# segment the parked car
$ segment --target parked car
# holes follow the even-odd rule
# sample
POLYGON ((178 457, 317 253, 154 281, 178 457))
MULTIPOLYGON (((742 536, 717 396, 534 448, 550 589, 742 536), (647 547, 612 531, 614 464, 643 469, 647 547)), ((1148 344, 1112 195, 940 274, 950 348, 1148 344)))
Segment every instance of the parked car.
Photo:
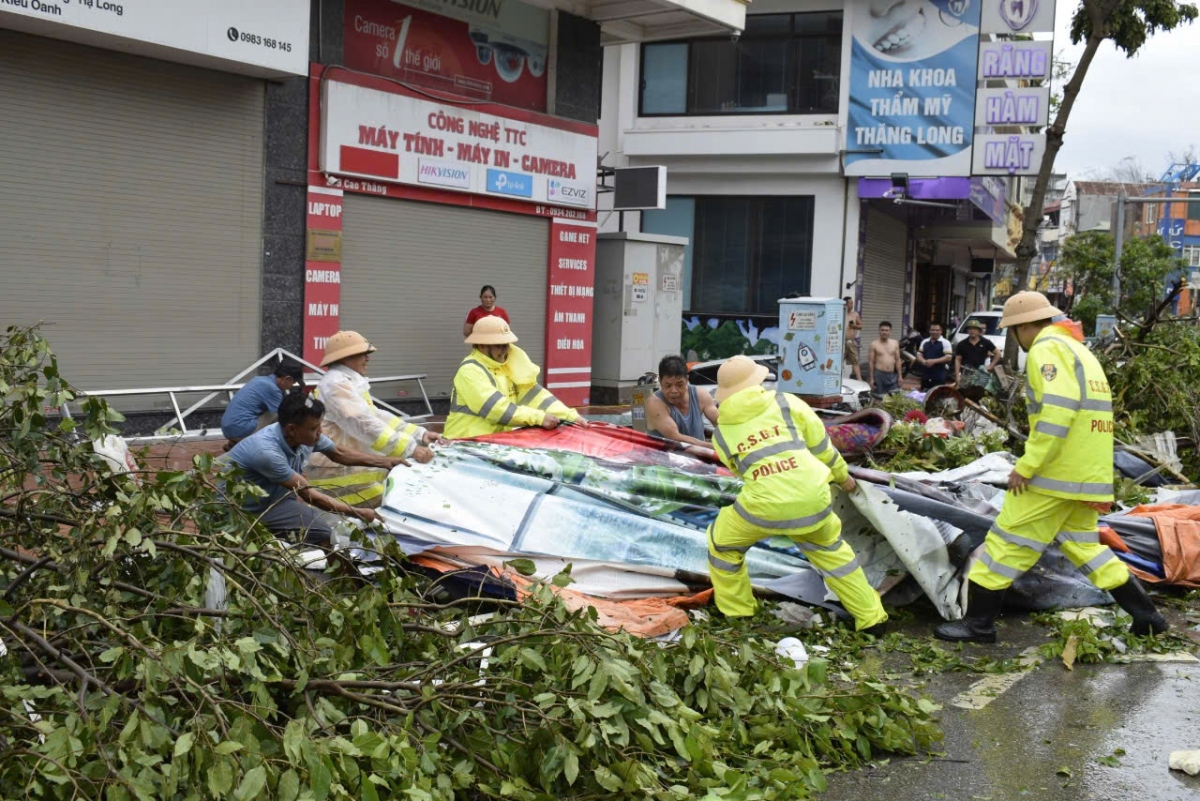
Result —
MULTIPOLYGON (((968 338, 968 332, 966 328, 966 323, 972 320, 977 320, 985 325, 983 335, 1000 349, 1004 349, 1006 341, 1005 330, 999 327, 999 323, 1002 317, 1002 311, 981 311, 967 317, 949 339, 956 346, 960 342, 968 338)), ((1020 351, 1018 357, 1018 364, 1021 369, 1025 368, 1026 356, 1025 351, 1020 351)))
MULTIPOLYGON (((842 386, 842 402, 835 408, 839 411, 857 411, 869 405, 871 397, 870 387, 866 382, 843 377, 842 386)), ((688 377, 690 383, 700 391, 715 393, 717 382, 717 373, 725 359, 696 363, 690 368, 688 377)), ((766 365, 771 371, 764 383, 765 387, 772 389, 776 388, 778 356, 772 354, 749 356, 752 360, 766 365)))

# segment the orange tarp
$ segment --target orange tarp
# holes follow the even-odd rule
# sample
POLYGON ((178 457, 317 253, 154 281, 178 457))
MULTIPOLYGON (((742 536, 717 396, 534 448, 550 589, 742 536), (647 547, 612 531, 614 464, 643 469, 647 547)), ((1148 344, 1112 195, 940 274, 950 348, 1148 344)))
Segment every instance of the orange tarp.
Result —
POLYGON ((1191 588, 1200 588, 1200 507, 1178 504, 1154 504, 1137 506, 1129 515, 1149 518, 1154 521, 1163 554, 1162 561, 1165 578, 1160 578, 1137 571, 1138 576, 1149 582, 1159 582, 1191 588))
MULTIPOLYGON (((551 586, 552 590, 560 597, 568 608, 574 610, 589 606, 597 610, 599 625, 609 631, 624 630, 640 637, 653 637, 666 634, 689 625, 687 609, 703 607, 709 603, 712 595, 711 589, 691 595, 666 598, 650 598, 615 600, 593 597, 570 589, 551 586)), ((527 598, 537 580, 522 576, 513 571, 503 570, 493 567, 490 572, 512 582, 519 598, 527 598)), ((443 572, 461 569, 462 565, 442 559, 429 552, 410 557, 414 563, 443 572)))

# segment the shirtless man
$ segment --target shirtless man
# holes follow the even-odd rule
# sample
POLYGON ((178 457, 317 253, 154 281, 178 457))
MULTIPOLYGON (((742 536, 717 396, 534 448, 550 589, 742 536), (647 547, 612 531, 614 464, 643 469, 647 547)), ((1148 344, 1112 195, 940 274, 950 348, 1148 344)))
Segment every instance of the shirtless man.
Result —
POLYGON ((859 339, 862 326, 861 316, 854 308, 854 300, 852 296, 844 297, 845 305, 845 341, 844 358, 852 367, 852 374, 856 380, 862 381, 859 351, 859 339))
POLYGON ((902 364, 899 343, 890 339, 892 327, 889 321, 882 321, 879 327, 879 338, 870 344, 868 362, 868 376, 875 398, 882 398, 888 394, 900 391, 900 382, 902 378, 902 364))

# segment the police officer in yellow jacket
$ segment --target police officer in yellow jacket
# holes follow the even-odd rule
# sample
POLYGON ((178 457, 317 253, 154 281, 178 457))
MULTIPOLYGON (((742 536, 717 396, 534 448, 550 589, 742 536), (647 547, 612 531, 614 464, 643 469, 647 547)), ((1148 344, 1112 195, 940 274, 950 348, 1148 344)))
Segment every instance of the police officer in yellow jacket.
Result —
POLYGON ((709 570, 718 609, 728 617, 752 616, 757 609, 744 556, 757 541, 781 534, 793 540, 855 619, 857 630, 870 629, 888 620, 877 592, 869 585, 852 549, 840 538, 841 524, 831 505, 830 481, 837 482, 846 493, 855 491, 856 484, 839 452, 831 445, 822 422, 799 397, 767 390, 760 385, 769 371, 743 356, 734 356, 719 368, 716 398, 720 406, 713 442, 718 458, 745 481, 734 505, 723 508, 708 530, 709 570))
POLYGON ((518 340, 506 321, 499 317, 489 316, 478 319, 465 343, 475 346, 456 371, 450 402, 450 411, 444 429, 445 436, 452 439, 469 438, 524 427, 556 428, 561 422, 575 423, 582 422, 578 412, 566 406, 537 382, 540 370, 523 350, 514 345, 518 340))
POLYGON ((966 618, 936 626, 935 637, 952 641, 995 642, 994 620, 1000 613, 1005 589, 1035 564, 1046 547, 1057 538, 1064 554, 1098 587, 1108 591, 1133 618, 1133 632, 1140 635, 1165 632, 1169 627, 1137 579, 1099 538, 1097 518, 1113 504, 1113 429, 1112 396, 1103 368, 1083 343, 1078 326, 1070 321, 1039 292, 1019 292, 1005 303, 1001 326, 1012 327, 1027 357, 1030 438, 1011 475, 1002 511, 986 536, 985 553, 970 569, 966 618))
MULTIPOLYGON (((329 368, 312 393, 326 406, 321 431, 343 449, 360 451, 428 463, 435 456, 429 445, 440 440, 438 435, 378 407, 371 395, 367 374, 370 357, 377 349, 356 331, 339 331, 328 339, 322 366, 329 368)), ((353 506, 376 507, 382 500, 387 470, 337 464, 319 453, 314 453, 308 475, 311 484, 325 493, 353 506)))

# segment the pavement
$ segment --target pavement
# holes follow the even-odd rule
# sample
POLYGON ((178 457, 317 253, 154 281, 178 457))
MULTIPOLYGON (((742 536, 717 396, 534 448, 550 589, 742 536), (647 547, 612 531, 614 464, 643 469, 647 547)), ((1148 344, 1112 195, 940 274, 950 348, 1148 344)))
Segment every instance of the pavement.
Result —
MULTIPOLYGON (((1200 799, 1200 778, 1167 768, 1171 751, 1200 748, 1200 664, 1192 649, 1180 655, 1144 655, 1172 661, 1139 661, 1128 664, 1075 664, 1071 671, 1059 660, 1038 662, 1027 670, 1003 674, 943 673, 924 679, 914 689, 944 706, 938 715, 945 735, 939 756, 892 759, 861 770, 829 776, 829 789, 821 801, 874 801, 942 799, 949 801, 1009 801, 1013 799, 1044 799, 1058 801, 1117 801, 1121 799, 1180 801, 1200 799)), ((1035 661, 1036 647, 1046 642, 1048 629, 1018 615, 1002 620, 998 645, 961 645, 962 657, 1019 658, 1035 661)), ((932 619, 907 626, 906 635, 928 638, 932 619)), ((940 643, 950 651, 961 647, 940 643)))

